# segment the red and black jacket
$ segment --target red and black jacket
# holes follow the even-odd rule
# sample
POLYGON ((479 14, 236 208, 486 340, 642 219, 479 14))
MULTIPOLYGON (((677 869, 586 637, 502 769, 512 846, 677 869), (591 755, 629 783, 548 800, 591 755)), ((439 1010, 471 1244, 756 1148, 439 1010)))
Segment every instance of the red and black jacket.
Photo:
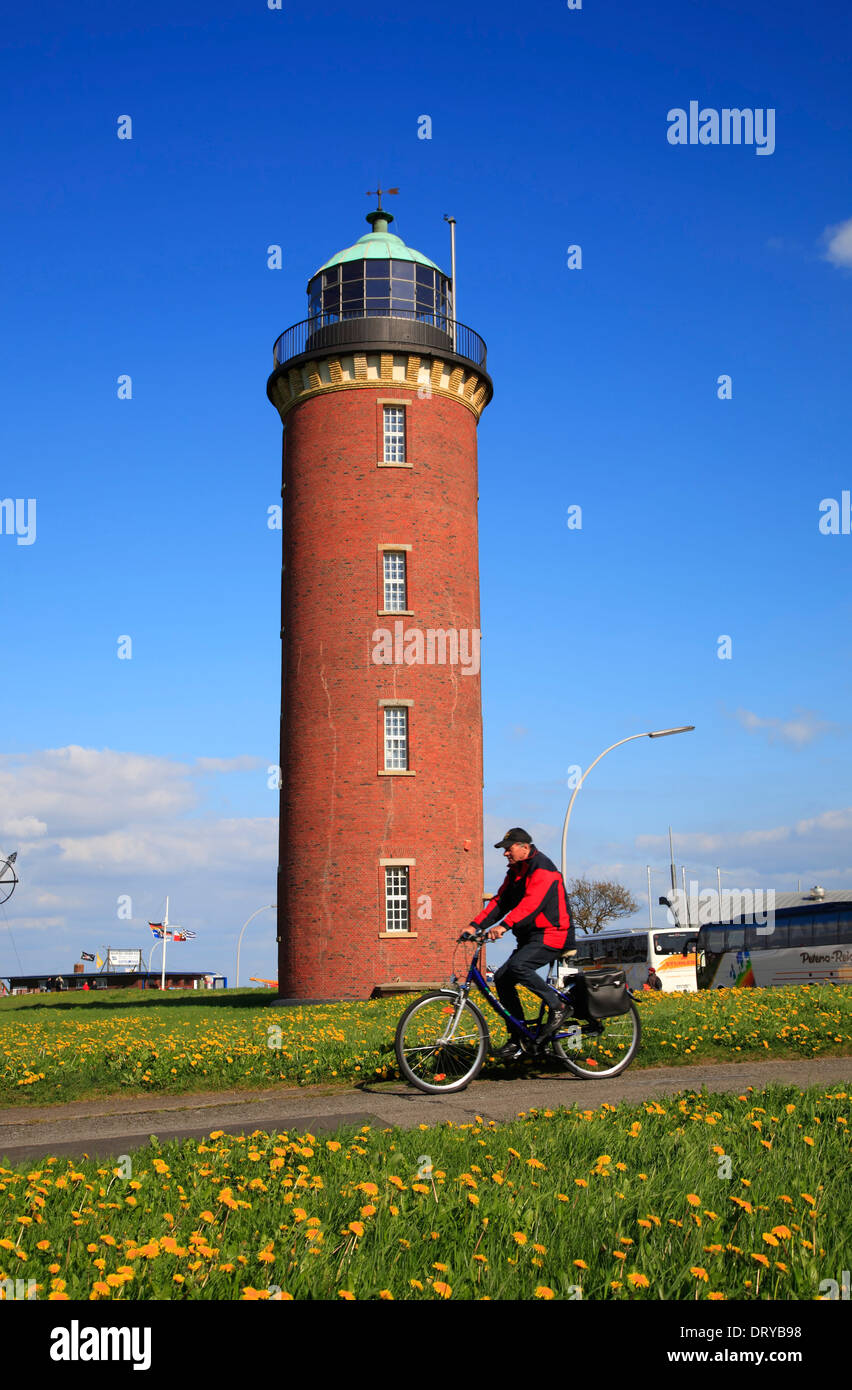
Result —
POLYGON ((503 918, 507 927, 513 930, 520 945, 540 937, 542 945, 562 950, 573 950, 575 942, 574 927, 562 876, 552 861, 533 845, 532 852, 526 859, 510 865, 506 877, 497 894, 472 921, 471 925, 489 926, 503 918))

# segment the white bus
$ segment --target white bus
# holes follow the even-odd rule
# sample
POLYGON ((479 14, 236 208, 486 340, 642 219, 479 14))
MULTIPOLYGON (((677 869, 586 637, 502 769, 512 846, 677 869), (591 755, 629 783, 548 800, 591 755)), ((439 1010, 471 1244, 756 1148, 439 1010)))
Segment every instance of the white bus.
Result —
POLYGON ((648 978, 649 967, 653 966, 659 977, 664 991, 695 991, 697 987, 695 951, 698 929, 662 928, 585 935, 578 932, 576 941, 577 955, 558 965, 557 980, 564 981, 566 969, 577 965, 587 972, 602 968, 621 967, 626 971, 628 988, 641 991, 648 978))
POLYGON ((809 895, 776 893, 773 919, 767 923, 746 917, 728 923, 712 922, 699 927, 697 947, 697 980, 699 989, 717 988, 774 987, 827 982, 852 984, 852 897, 849 893, 816 888, 809 895))

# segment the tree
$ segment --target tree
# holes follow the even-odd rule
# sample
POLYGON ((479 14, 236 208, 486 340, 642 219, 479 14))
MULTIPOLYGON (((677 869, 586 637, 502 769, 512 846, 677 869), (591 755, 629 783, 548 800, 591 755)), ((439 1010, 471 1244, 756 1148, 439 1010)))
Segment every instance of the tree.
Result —
POLYGON ((567 886, 574 924, 577 932, 593 934, 600 932, 606 923, 632 915, 638 911, 639 904, 624 886, 614 881, 594 881, 578 878, 570 880, 567 886))

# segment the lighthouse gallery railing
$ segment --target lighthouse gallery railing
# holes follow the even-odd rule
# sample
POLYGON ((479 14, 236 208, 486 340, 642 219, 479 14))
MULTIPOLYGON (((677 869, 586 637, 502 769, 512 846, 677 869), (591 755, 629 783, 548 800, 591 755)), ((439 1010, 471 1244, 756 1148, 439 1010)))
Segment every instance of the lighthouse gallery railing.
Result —
MULTIPOLYGON (((275 367, 311 350, 314 345, 325 353, 330 345, 327 341, 310 342, 320 331, 338 324, 377 318, 406 320, 404 335, 406 345, 418 346, 418 325, 423 327, 421 346, 437 351, 436 330, 447 337, 446 350, 469 360, 482 369, 486 368, 486 343, 471 327, 437 314, 402 310, 395 308, 351 315, 343 314, 319 314, 295 324, 286 330, 274 343, 273 358, 275 367)), ((365 328, 363 336, 368 336, 369 330, 365 328)))

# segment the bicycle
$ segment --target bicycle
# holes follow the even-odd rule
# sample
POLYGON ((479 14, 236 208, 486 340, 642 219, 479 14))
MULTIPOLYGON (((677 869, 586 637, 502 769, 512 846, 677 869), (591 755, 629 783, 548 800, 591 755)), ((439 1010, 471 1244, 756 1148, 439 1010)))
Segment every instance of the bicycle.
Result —
MULTIPOLYGON (((536 1020, 513 1018, 490 989, 477 964, 490 928, 460 934, 457 944, 474 940, 477 944, 464 982, 453 975, 450 985, 423 995, 410 1004, 398 1022, 394 1044, 397 1062, 406 1081, 431 1095, 463 1090, 478 1076, 490 1051, 489 1029, 482 1011, 468 996, 474 984, 490 1006, 511 1028, 528 1058, 535 1059, 551 1053, 573 1074, 583 1079, 615 1077, 628 1067, 638 1049, 641 1033, 638 1011, 631 995, 628 1012, 595 1023, 584 1022, 579 1014, 565 1029, 539 1044, 538 1037, 544 1024, 546 1006, 543 1000, 536 1020)), ((578 967, 568 967, 568 985, 555 991, 571 1011, 583 973, 578 967)))

